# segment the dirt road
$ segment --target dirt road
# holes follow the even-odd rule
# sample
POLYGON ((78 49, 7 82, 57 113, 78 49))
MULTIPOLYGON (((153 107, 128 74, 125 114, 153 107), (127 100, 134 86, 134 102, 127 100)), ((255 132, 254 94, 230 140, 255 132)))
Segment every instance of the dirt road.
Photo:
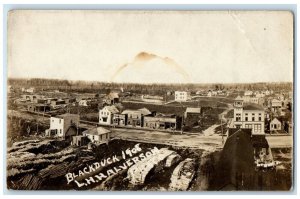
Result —
POLYGON ((210 151, 214 151, 216 148, 221 147, 222 143, 222 137, 217 135, 211 136, 206 136, 194 134, 193 135, 185 134, 177 134, 155 131, 136 130, 130 129, 113 129, 112 137, 132 141, 143 142, 148 143, 163 144, 184 147, 195 148, 202 149, 210 151))

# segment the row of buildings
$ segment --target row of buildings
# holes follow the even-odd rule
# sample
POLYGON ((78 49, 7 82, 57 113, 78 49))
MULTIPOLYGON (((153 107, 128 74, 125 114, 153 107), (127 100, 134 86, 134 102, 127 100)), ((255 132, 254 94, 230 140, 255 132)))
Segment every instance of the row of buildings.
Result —
POLYGON ((282 105, 280 101, 278 103, 276 99, 272 100, 270 107, 264 107, 261 105, 254 103, 245 102, 244 98, 238 96, 234 101, 233 108, 234 106, 234 117, 229 125, 229 128, 239 128, 252 129, 252 133, 257 134, 263 134, 267 131, 272 133, 273 132, 281 132, 292 133, 292 127, 291 118, 285 117, 277 113, 278 111, 282 111, 282 105))
MULTIPOLYGON (((113 105, 107 106, 99 110, 99 125, 116 126, 141 127, 156 129, 160 129, 177 130, 181 128, 182 122, 182 118, 173 114, 168 115, 159 113, 153 112, 145 108, 134 110, 127 109, 121 112, 113 105)), ((189 114, 194 114, 190 112, 189 114)))
POLYGON ((101 144, 108 143, 110 139, 110 130, 106 129, 102 127, 97 127, 86 130, 81 133, 79 133, 79 124, 80 120, 79 115, 66 113, 66 114, 59 115, 50 118, 50 128, 45 130, 45 136, 50 137, 54 137, 59 138, 70 141, 74 145, 80 146, 85 145, 89 143, 92 143, 100 145, 101 144))

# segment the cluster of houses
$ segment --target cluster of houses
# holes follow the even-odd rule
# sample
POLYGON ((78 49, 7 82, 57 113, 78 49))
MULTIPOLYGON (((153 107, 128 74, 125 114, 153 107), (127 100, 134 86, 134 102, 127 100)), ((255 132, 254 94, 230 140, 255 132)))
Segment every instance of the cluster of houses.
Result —
MULTIPOLYGON (((25 106, 27 111, 34 112, 46 112, 59 109, 64 108, 70 105, 75 107, 76 105, 86 107, 90 106, 93 104, 98 104, 100 99, 95 97, 95 94, 91 93, 78 94, 74 93, 70 96, 66 93, 61 92, 57 91, 51 92, 41 92, 41 94, 34 94, 30 93, 22 94, 21 97, 13 101, 15 104, 25 106)), ((110 104, 114 104, 119 102, 119 98, 118 93, 110 93, 110 94, 102 96, 102 103, 110 105, 110 104)))
POLYGON ((67 113, 65 114, 64 114, 53 117, 50 118, 50 128, 45 130, 45 136, 48 137, 53 137, 60 138, 64 140, 70 141, 72 145, 81 146, 91 143, 98 145, 104 144, 108 144, 108 143, 110 139, 110 130, 106 129, 102 127, 97 127, 86 130, 81 133, 79 133, 79 125, 80 119, 78 114, 71 114, 67 113))
MULTIPOLYGON (((199 120, 201 112, 201 108, 187 108, 182 118, 173 114, 168 115, 160 113, 152 112, 145 108, 134 110, 127 109, 121 112, 119 110, 115 105, 109 105, 111 106, 106 106, 99 110, 99 126, 116 127, 132 127, 152 129, 167 130, 181 130, 184 119, 186 123, 192 123, 199 120)), ((99 144, 108 143, 110 136, 110 132, 108 129, 101 127, 97 127, 89 129, 80 133, 78 132, 79 127, 80 119, 78 114, 73 114, 68 113, 64 114, 50 117, 50 128, 45 131, 45 136, 50 137, 55 137, 60 138, 64 140, 68 140, 74 145, 80 146, 89 143, 99 144)))
POLYGON ((116 106, 112 105, 110 106, 106 106, 99 110, 99 125, 114 126, 141 127, 155 129, 177 130, 181 128, 182 124, 182 119, 174 114, 167 115, 160 113, 152 112, 146 108, 143 108, 135 110, 127 109, 120 112, 116 106))
MULTIPOLYGON (((270 105, 271 106, 264 106, 257 103, 246 101, 244 97, 239 96, 235 98, 233 105, 234 111, 234 116, 229 124, 228 135, 223 150, 221 160, 220 162, 224 165, 228 166, 228 172, 240 173, 242 175, 246 175, 249 170, 252 166, 250 165, 255 165, 255 168, 273 168, 277 164, 273 159, 271 149, 266 138, 266 132, 280 131, 282 133, 290 133, 292 129, 288 129, 287 131, 283 131, 285 123, 277 117, 269 118, 271 117, 268 111, 275 112, 277 111, 277 107, 282 108, 282 103, 277 103, 277 100, 272 99, 270 105), (235 165, 238 162, 243 162, 247 164, 243 165, 235 165), (232 161, 237 159, 238 161, 232 161)), ((237 184, 236 179, 231 181, 232 184, 237 184)), ((293 128, 290 124, 288 128, 293 128)))
MULTIPOLYGON (((287 114, 292 111, 288 110, 288 105, 292 106, 291 105, 291 100, 287 100, 283 98, 280 99, 278 96, 266 98, 264 103, 259 103, 259 97, 257 101, 250 101, 245 99, 245 96, 242 97, 238 96, 234 101, 233 108, 234 106, 234 117, 229 127, 238 128, 248 128, 252 129, 252 132, 260 134, 269 133, 292 133, 292 121, 291 116, 287 116, 287 114)), ((251 99, 257 99, 256 97, 251 99)))

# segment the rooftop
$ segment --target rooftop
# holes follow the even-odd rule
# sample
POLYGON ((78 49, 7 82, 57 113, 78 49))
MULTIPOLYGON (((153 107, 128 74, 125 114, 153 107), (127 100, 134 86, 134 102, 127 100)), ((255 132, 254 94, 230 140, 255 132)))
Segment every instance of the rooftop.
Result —
POLYGON ((187 107, 186 110, 187 113, 201 113, 201 108, 197 108, 187 107))
POLYGON ((114 113, 119 113, 119 111, 116 107, 112 105, 113 106, 105 106, 104 108, 108 110, 109 112, 114 113))
POLYGON ((140 108, 142 109, 135 110, 127 109, 122 112, 122 114, 125 114, 132 113, 145 115, 149 115, 152 113, 146 108, 140 108))
POLYGON ((259 110, 263 111, 265 109, 263 107, 257 104, 245 104, 243 107, 244 110, 259 110))
POLYGON ((67 113, 63 114, 55 116, 56 117, 62 118, 69 117, 79 117, 79 115, 78 114, 74 114, 67 113))
POLYGON ((243 98, 239 96, 238 96, 234 99, 237 101, 243 101, 243 98))
POLYGON ((98 127, 96 128, 89 129, 83 132, 84 136, 85 134, 94 135, 99 135, 106 134, 110 132, 111 131, 102 127, 98 127))

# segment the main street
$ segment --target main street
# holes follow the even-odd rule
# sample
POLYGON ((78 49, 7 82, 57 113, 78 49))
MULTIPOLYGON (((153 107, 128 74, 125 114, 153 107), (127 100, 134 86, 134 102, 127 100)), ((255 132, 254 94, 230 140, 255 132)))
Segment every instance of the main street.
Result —
MULTIPOLYGON (((215 134, 210 133, 206 135, 204 134, 197 134, 195 133, 191 134, 184 132, 183 134, 171 132, 164 132, 156 130, 150 130, 142 128, 138 129, 126 128, 111 128, 112 132, 112 137, 114 138, 132 141, 150 143, 171 145, 181 147, 186 147, 204 149, 204 150, 213 151, 217 148, 223 148, 222 140, 222 136, 215 134)), ((267 135, 266 138, 271 148, 288 148, 292 147, 293 141, 293 137, 290 135, 267 135)), ((30 120, 37 120, 42 123, 48 123, 50 118, 43 118, 42 116, 34 115, 29 113, 14 111, 8 111, 8 116, 18 115, 30 120)), ((85 124, 81 123, 80 126, 87 128, 92 128, 96 125, 89 124, 85 124)), ((224 137, 224 144, 226 140, 226 137, 224 137)))

